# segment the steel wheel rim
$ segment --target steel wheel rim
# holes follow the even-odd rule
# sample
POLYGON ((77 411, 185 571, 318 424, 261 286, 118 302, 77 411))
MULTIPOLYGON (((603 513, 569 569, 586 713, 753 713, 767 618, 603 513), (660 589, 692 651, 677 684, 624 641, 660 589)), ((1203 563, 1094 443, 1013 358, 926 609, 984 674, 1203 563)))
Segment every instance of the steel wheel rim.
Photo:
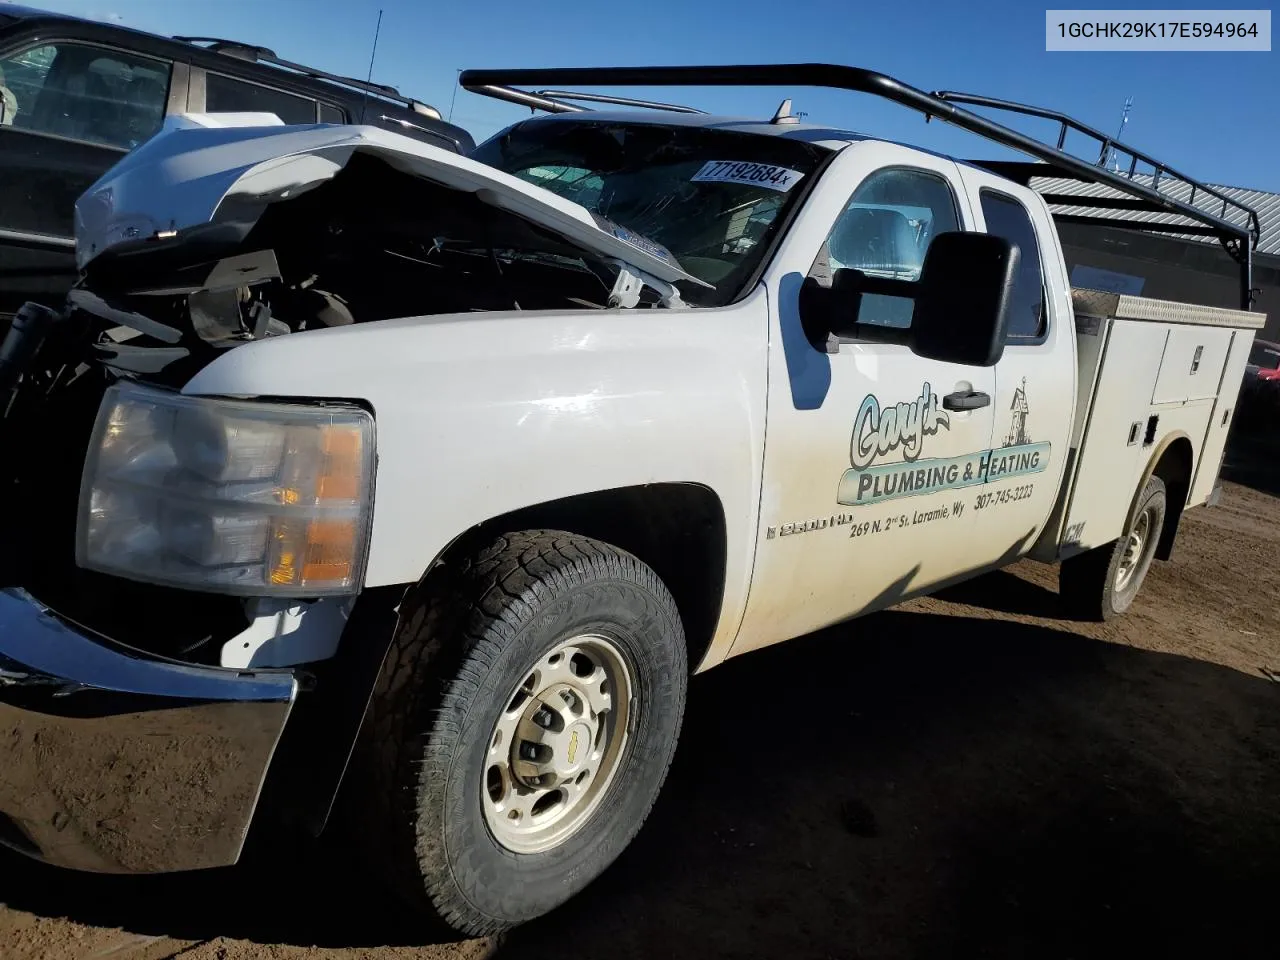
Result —
POLYGON ((1116 590, 1123 591, 1131 584, 1142 567, 1148 546, 1152 541, 1155 509, 1149 506, 1139 516, 1127 538, 1123 555, 1116 576, 1116 590))
POLYGON ((481 781, 481 798, 486 823, 495 841, 512 852, 530 854, 545 852, 565 841, 587 821, 605 795, 626 753, 634 685, 628 660, 616 642, 599 634, 585 634, 564 640, 544 654, 513 690, 490 734, 481 781))

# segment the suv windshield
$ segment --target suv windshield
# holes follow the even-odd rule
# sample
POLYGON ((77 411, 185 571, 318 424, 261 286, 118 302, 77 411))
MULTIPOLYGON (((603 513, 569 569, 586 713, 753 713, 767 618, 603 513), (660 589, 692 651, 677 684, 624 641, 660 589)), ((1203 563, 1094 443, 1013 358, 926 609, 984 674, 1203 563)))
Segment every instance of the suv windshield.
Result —
POLYGON ((799 193, 798 187, 830 152, 827 148, 784 138, 693 127, 576 119, 543 118, 526 121, 482 144, 472 155, 475 159, 548 189, 625 228, 667 248, 688 273, 715 286, 713 290, 686 283, 678 284, 685 301, 702 306, 720 306, 736 300, 777 238, 785 214, 799 193))

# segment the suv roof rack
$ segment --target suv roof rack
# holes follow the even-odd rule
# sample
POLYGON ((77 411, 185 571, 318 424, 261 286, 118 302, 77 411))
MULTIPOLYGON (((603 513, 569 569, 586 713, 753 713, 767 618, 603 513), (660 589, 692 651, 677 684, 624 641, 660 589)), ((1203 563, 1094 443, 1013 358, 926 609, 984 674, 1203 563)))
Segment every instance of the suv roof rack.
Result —
MULTIPOLYGON (((1078 206, 1175 214, 1196 222, 1200 227, 1179 227, 1177 232, 1215 236, 1241 268, 1241 301, 1245 310, 1253 303, 1251 257, 1261 232, 1257 212, 1249 206, 1063 114, 1007 101, 947 91, 927 93, 881 73, 851 66, 811 63, 785 64, 471 70, 462 71, 458 81, 466 90, 532 108, 564 113, 581 109, 546 95, 528 92, 519 87, 583 86, 813 86, 867 93, 923 113, 927 121, 935 117, 1043 161, 1035 164, 983 163, 989 168, 1027 183, 1032 175, 1106 184, 1130 199, 1073 197, 1068 202, 1078 206), (997 109, 1058 121, 1060 128, 1056 144, 1037 139, 961 107, 958 103, 997 109), (1098 161, 1086 160, 1064 150, 1069 129, 1092 138, 1100 144, 1098 161), (1184 181, 1193 191, 1186 203, 1158 190, 1161 178, 1184 181), (1103 164, 1112 148, 1131 157, 1128 175, 1108 170, 1103 164), (1140 161, 1155 170, 1150 187, 1132 178, 1140 161), (1197 193, 1221 203, 1220 213, 1194 204, 1197 193), (1227 219, 1232 211, 1243 223, 1227 219)), ((1160 232, 1169 226, 1135 219, 1106 219, 1108 226, 1160 232)))
POLYGON ((195 45, 202 45, 210 51, 252 62, 262 62, 312 78, 322 80, 398 102, 410 108, 416 113, 440 119, 440 114, 435 108, 405 96, 394 87, 334 74, 278 57, 274 51, 265 47, 222 38, 197 36, 174 36, 173 39, 195 45))

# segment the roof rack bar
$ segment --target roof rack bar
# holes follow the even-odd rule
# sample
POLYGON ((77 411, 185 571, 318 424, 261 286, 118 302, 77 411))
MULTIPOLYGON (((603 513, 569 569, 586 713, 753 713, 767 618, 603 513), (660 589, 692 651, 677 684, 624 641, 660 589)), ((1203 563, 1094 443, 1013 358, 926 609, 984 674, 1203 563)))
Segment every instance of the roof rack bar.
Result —
POLYGON ((1097 197, 1039 191, 1045 202, 1052 206, 1079 207, 1139 212, 1150 211, 1150 204, 1145 201, 1127 197, 1097 197))
POLYGON ((1064 133, 1069 128, 1100 142, 1098 165, 1103 165, 1112 147, 1131 156, 1129 175, 1133 175, 1140 160, 1154 169, 1153 188, 1157 190, 1159 181, 1163 176, 1172 177, 1223 201, 1224 218, 1227 203, 1246 214, 1255 242, 1260 232, 1256 212, 1246 205, 1235 201, 1208 185, 1200 183, 1166 164, 1060 112, 984 96, 946 91, 938 91, 933 95, 948 102, 992 108, 1055 121, 1062 125, 1058 149, 1062 149, 1064 133))
POLYGON ((573 100, 661 110, 689 114, 705 114, 706 112, 690 106, 680 105, 599 94, 554 90, 539 90, 533 92, 536 96, 552 98, 559 100, 573 100))
POLYGON ((218 37, 202 36, 181 36, 175 35, 173 39, 184 42, 195 44, 207 44, 214 48, 223 47, 235 49, 249 53, 275 58, 275 53, 271 49, 258 45, 218 37))
MULTIPOLYGON (((1087 210, 1113 210, 1140 213, 1164 213, 1175 216, 1182 216, 1167 195, 1160 195, 1163 202, 1161 208, 1146 198, 1106 196, 1054 192, 1053 186, 1042 186, 1036 189, 1051 207, 1081 208, 1087 210)), ((1188 225, 1123 217, 1089 217, 1085 215, 1069 215, 1054 212, 1054 218, 1061 222, 1081 222, 1090 225, 1153 232, 1168 232, 1220 238, 1224 243, 1239 243, 1240 237, 1224 238, 1217 227, 1188 225)), ((971 163, 1029 187, 1033 179, 1048 181, 1072 178, 1069 172, 1046 162, 972 160, 971 163)), ((1238 262, 1242 262, 1242 248, 1228 246, 1228 251, 1238 262)), ((1192 184, 1192 192, 1204 187, 1192 184)))
MULTIPOLYGON (((1218 231, 1213 227, 1201 225, 1183 225, 1157 222, 1151 223, 1143 222, 1142 229, 1149 232, 1191 236, 1219 237, 1218 231)), ((1059 215, 1055 214, 1054 219, 1060 222, 1099 227, 1124 229, 1133 226, 1124 221, 1106 217, 1093 217, 1085 215, 1065 214, 1059 215)))
MULTIPOLYGON (((553 99, 536 93, 499 85, 480 84, 472 86, 465 86, 469 91, 533 109, 540 109, 550 113, 590 112, 588 108, 553 99)), ((463 76, 467 75, 465 70, 463 76)))

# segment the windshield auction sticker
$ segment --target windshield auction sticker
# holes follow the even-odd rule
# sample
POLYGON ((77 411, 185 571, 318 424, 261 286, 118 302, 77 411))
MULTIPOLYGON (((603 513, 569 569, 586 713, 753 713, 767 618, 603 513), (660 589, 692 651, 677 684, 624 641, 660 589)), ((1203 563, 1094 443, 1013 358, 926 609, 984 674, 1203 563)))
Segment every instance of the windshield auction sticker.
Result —
POLYGON ((754 186, 786 193, 804 176, 801 172, 774 165, 750 162, 721 161, 709 161, 692 178, 692 182, 711 182, 730 183, 754 186))

